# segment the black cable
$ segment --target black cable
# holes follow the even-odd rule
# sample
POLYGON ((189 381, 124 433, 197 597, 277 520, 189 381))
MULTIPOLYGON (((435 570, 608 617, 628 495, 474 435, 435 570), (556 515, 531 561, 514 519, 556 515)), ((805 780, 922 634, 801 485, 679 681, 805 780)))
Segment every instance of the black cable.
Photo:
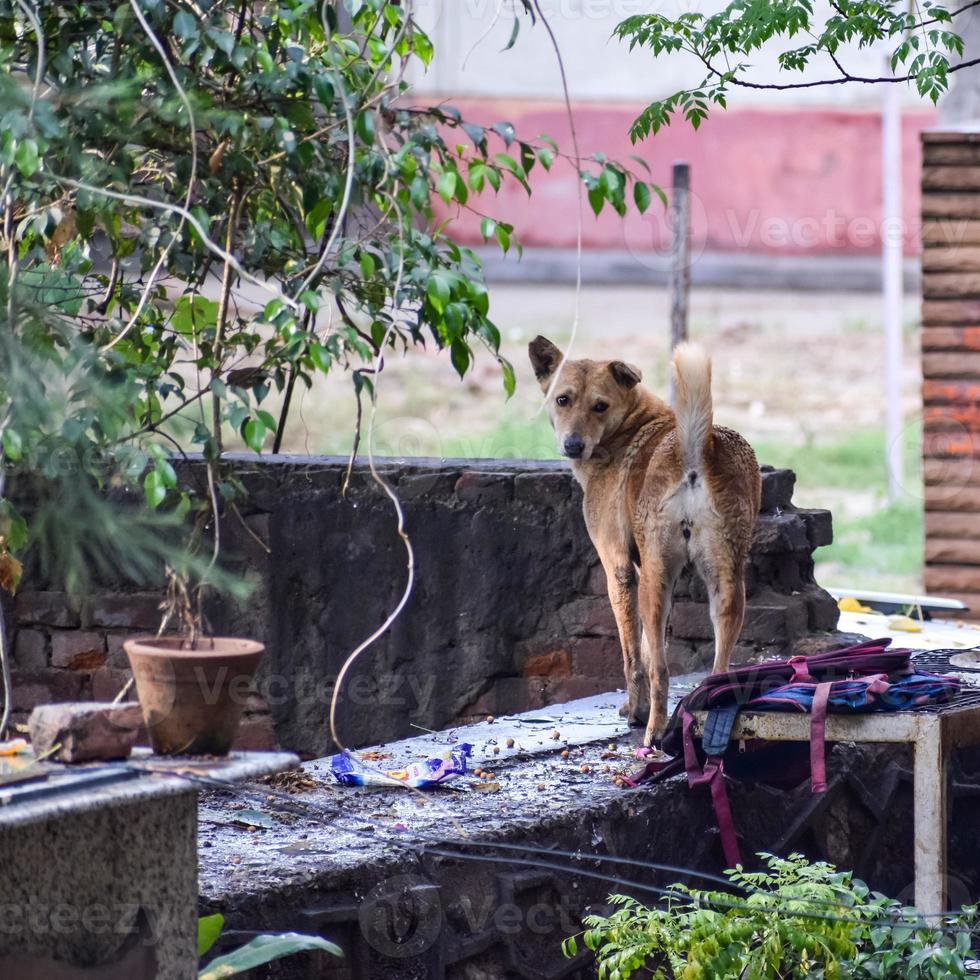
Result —
MULTIPOLYGON (((657 894, 661 899, 686 895, 670 887, 665 888, 597 871, 573 868, 539 859, 509 858, 496 855, 478 855, 447 849, 446 844, 458 847, 477 847, 540 854, 541 848, 510 843, 469 839, 454 840, 405 830, 400 833, 416 838, 416 844, 403 838, 394 838, 384 843, 408 851, 454 859, 541 868, 605 881, 615 886, 657 894)), ((255 803, 267 803, 270 796, 288 803, 290 807, 321 817, 326 816, 337 825, 343 821, 343 807, 332 809, 271 788, 271 792, 254 792, 222 779, 176 771, 143 768, 137 765, 142 771, 178 777, 211 789, 223 791, 255 803)), ((611 855, 590 855, 549 848, 547 853, 577 861, 593 860, 679 874, 715 882, 730 888, 743 887, 728 879, 708 872, 611 855)), ((881 918, 865 918, 794 910, 793 915, 816 920, 871 925, 917 925, 899 911, 883 914, 881 918)), ((964 930, 943 927, 941 919, 960 914, 960 909, 936 913, 917 913, 922 927, 947 934, 955 934, 964 930), (927 924, 927 919, 940 920, 934 925, 927 924)), ((731 902, 719 901, 716 895, 711 901, 720 907, 758 913, 759 909, 733 897, 731 902)), ((791 901, 824 908, 847 908, 841 903, 811 898, 795 898, 791 901)), ((378 839, 373 833, 342 824, 338 829, 376 843, 378 839)), ((767 895, 773 894, 759 888, 756 893, 767 895)))

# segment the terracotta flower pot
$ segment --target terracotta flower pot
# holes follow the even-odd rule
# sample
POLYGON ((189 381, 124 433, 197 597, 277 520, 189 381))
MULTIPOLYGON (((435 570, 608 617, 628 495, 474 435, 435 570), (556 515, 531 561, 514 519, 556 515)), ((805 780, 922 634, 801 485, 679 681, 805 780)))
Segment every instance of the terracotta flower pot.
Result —
POLYGON ((161 755, 227 755, 236 734, 245 702, 251 689, 250 682, 264 646, 256 641, 221 637, 200 639, 196 649, 189 648, 182 637, 147 637, 126 640, 124 647, 133 671, 138 697, 154 751, 161 755))

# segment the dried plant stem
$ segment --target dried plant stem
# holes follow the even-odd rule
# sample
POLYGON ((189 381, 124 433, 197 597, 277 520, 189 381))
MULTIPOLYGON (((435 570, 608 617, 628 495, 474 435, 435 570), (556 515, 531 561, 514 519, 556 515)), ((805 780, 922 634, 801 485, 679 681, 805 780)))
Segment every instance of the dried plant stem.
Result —
POLYGON ((227 223, 224 247, 226 257, 223 268, 220 296, 216 318, 215 335, 213 349, 213 362, 215 366, 212 375, 212 426, 216 454, 220 456, 222 449, 221 416, 221 401, 219 396, 213 389, 213 383, 220 375, 224 331, 228 313, 233 275, 232 265, 230 261, 234 244, 234 240, 243 207, 245 196, 237 186, 232 193, 227 223))

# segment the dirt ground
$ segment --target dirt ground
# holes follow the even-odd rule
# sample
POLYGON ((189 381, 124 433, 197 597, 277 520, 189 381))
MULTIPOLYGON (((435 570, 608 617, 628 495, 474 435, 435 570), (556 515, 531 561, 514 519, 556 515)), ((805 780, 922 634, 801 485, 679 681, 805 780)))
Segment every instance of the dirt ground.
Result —
MULTIPOLYGON (((855 430, 880 428, 883 418, 883 350, 879 296, 862 294, 813 294, 700 290, 692 297, 691 336, 709 345, 713 358, 716 421, 739 429, 751 440, 797 442, 842 440, 855 430)), ((503 352, 514 364, 518 377, 518 394, 505 403, 498 368, 489 354, 478 356, 475 370, 460 383, 445 352, 417 351, 390 359, 380 385, 378 444, 396 452, 442 456, 469 444, 469 455, 481 455, 502 428, 548 432, 538 416, 541 398, 526 360, 526 342, 541 332, 567 349, 574 307, 571 286, 493 286, 491 314, 503 335, 503 352)), ((666 290, 631 287, 585 287, 582 294, 580 325, 573 350, 581 356, 622 357, 640 366, 646 383, 661 394, 666 390, 669 318, 666 290)), ((350 380, 338 374, 304 396, 303 417, 294 416, 286 436, 290 451, 344 452, 349 444, 347 421, 354 418, 350 380)), ((919 413, 919 370, 916 338, 907 330, 903 386, 903 411, 911 423, 919 413)), ((492 445, 494 455, 514 455, 536 444, 518 438, 514 446, 492 445)), ((907 322, 917 321, 918 299, 907 301, 907 322)), ((549 437, 536 455, 555 455, 549 437)))

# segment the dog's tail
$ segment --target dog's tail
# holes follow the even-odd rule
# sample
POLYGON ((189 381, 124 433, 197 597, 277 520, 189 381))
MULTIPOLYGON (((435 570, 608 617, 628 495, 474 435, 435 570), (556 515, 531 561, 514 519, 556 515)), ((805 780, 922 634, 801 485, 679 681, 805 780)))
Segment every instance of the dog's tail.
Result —
POLYGON ((700 471, 707 442, 711 437, 713 422, 713 412, 711 392, 711 363, 707 352, 699 345, 691 343, 681 343, 674 351, 672 363, 674 390, 674 409, 685 474, 700 471))

